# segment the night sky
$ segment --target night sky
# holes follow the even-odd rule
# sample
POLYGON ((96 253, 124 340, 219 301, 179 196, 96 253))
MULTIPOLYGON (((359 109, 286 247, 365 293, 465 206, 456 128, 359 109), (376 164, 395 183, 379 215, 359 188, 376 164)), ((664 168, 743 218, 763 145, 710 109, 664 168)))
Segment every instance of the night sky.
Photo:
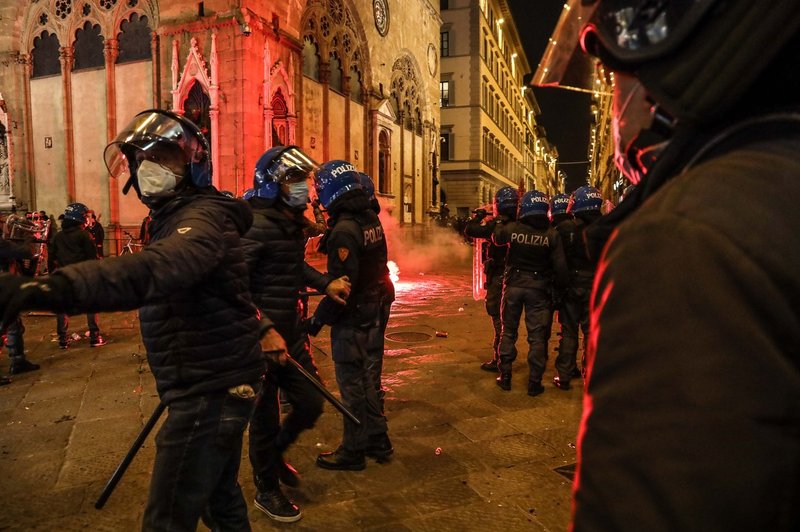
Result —
MULTIPOLYGON (((586 94, 555 88, 535 88, 534 92, 542 113, 537 119, 538 123, 544 126, 548 140, 558 148, 560 164, 576 161, 586 161, 589 136, 591 98, 586 94)), ((508 0, 529 64, 535 70, 561 13, 564 0, 508 0)), ((558 168, 567 174, 566 191, 570 192, 586 182, 587 164, 565 164, 558 168)))

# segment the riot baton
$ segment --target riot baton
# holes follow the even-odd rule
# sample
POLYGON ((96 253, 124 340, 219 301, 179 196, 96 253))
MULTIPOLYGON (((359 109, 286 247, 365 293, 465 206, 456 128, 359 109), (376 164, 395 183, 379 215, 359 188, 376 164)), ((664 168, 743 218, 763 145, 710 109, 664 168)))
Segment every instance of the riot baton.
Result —
POLYGON ((286 358, 309 382, 313 384, 317 391, 341 413, 358 426, 362 426, 360 420, 346 408, 346 406, 328 391, 320 381, 310 373, 287 353, 286 354, 286 358))
POLYGON ((166 408, 166 404, 161 401, 155 409, 125 456, 119 464, 107 483, 97 500, 95 504, 96 509, 102 509, 118 483, 126 471, 138 451, 166 408))

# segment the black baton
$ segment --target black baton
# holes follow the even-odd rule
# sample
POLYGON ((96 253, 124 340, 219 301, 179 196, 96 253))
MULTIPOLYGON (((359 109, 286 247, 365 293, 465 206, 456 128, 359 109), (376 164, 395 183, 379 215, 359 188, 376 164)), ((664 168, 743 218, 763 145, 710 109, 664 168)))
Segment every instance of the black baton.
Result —
POLYGON ((119 464, 107 483, 97 500, 95 504, 95 509, 102 509, 118 483, 126 471, 138 451, 166 408, 166 404, 161 401, 155 409, 125 456, 119 464))
POLYGON ((329 392, 319 380, 310 373, 287 353, 286 358, 307 380, 311 382, 320 393, 339 411, 358 426, 362 426, 360 420, 345 407, 345 405, 329 392))

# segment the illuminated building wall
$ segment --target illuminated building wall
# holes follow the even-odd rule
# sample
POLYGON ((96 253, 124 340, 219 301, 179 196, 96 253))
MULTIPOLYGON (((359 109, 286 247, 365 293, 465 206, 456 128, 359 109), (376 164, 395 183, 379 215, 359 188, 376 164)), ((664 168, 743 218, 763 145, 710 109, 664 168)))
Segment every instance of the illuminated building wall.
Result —
POLYGON ((549 194, 557 190, 556 160, 557 153, 544 136, 543 128, 537 126, 536 117, 540 110, 531 90, 524 87, 523 77, 532 70, 523 51, 507 2, 503 0, 448 0, 441 12, 443 21, 440 39, 442 59, 439 96, 441 108, 441 185, 451 213, 463 216, 476 207, 491 202, 496 191, 503 186, 524 186, 526 190, 537 189, 549 194))
POLYGON ((99 213, 112 238, 123 229, 137 229, 146 211, 134 196, 121 195, 122 184, 107 174, 101 155, 106 144, 135 113, 153 106, 182 113, 196 121, 207 134, 211 145, 215 186, 239 194, 251 186, 254 163, 265 149, 278 144, 298 144, 320 161, 345 158, 374 177, 384 201, 402 223, 422 223, 433 201, 439 140, 438 71, 439 8, 428 0, 209 0, 202 2, 183 0, 40 0, 28 2, 1 0, 0 4, 0 89, 4 102, 3 122, 6 151, 13 153, 13 194, 20 208, 60 212, 69 201, 82 201, 99 213))

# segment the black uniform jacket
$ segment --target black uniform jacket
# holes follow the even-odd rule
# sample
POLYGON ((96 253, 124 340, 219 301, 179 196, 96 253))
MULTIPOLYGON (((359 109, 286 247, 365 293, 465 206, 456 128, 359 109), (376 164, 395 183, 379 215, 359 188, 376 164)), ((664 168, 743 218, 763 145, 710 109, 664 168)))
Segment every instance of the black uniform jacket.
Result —
POLYGON ((492 236, 498 223, 505 223, 512 220, 504 215, 500 215, 485 222, 477 218, 473 218, 467 221, 464 232, 467 237, 474 238, 482 238, 489 241, 488 256, 484 257, 484 267, 487 279, 487 283, 492 281, 492 279, 503 274, 506 264, 508 248, 504 246, 497 246, 492 240, 492 236))
POLYGON ((253 224, 242 240, 250 273, 250 288, 254 302, 273 323, 280 334, 285 337, 292 334, 299 318, 298 308, 300 293, 307 285, 323 292, 332 279, 329 275, 322 274, 305 262, 305 248, 304 225, 299 221, 291 219, 274 206, 259 206, 258 198, 252 200, 253 212, 253 224))
POLYGON ((504 223, 498 223, 492 236, 493 243, 497 246, 507 246, 508 254, 506 262, 505 281, 507 285, 523 287, 530 286, 532 281, 543 281, 552 282, 557 279, 560 285, 566 282, 566 264, 563 247, 558 232, 549 226, 546 219, 542 219, 542 227, 538 228, 528 223, 526 219, 504 223))
POLYGON ((257 381, 265 369, 261 356, 257 311, 249 292, 249 278, 240 239, 252 223, 252 214, 246 202, 225 197, 210 189, 174 199, 154 212, 150 226, 151 242, 141 252, 101 261, 88 261, 59 269, 54 275, 67 277, 72 285, 74 308, 70 313, 75 314, 90 311, 112 311, 139 308, 142 338, 161 398, 165 403, 177 398, 257 381))
POLYGON ((336 278, 347 274, 352 284, 351 292, 345 306, 338 305, 326 297, 321 302, 315 314, 322 323, 333 324, 343 317, 348 325, 370 326, 379 319, 379 310, 381 302, 394 300, 394 288, 391 282, 387 265, 387 247, 385 234, 378 216, 370 209, 366 198, 356 197, 346 200, 351 207, 335 216, 333 226, 327 236, 325 246, 325 251, 328 257, 328 273, 336 278))
POLYGON ((800 133, 792 139, 765 140, 762 126, 751 141, 700 163, 663 186, 621 224, 611 238, 598 265, 592 298, 591 337, 588 343, 588 381, 578 453, 581 460, 575 486, 575 530, 797 530, 800 523, 800 207, 800 133))
POLYGON ((49 258, 56 267, 65 266, 88 260, 97 259, 97 254, 95 244, 91 237, 79 222, 74 222, 66 221, 62 225, 62 230, 57 233, 54 237, 48 248, 49 258))

